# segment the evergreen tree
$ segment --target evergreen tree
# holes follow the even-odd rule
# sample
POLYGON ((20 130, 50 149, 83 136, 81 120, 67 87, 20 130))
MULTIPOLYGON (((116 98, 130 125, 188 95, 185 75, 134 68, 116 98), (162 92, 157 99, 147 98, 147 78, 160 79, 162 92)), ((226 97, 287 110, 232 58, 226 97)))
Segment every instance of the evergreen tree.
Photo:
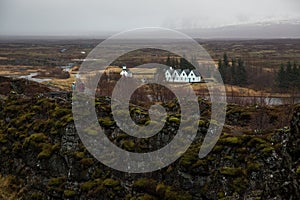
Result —
POLYGON ((291 62, 287 62, 286 67, 282 64, 281 63, 280 69, 277 73, 276 79, 276 83, 279 88, 294 88, 292 89, 299 88, 300 90, 300 66, 297 66, 297 64, 295 62, 292 66, 291 62))
POLYGON ((237 78, 238 78, 236 74, 236 63, 235 59, 232 59, 231 70, 231 84, 235 84, 233 85, 237 84, 237 78))
POLYGON ((179 68, 179 63, 177 57, 175 60, 175 68, 179 68))
POLYGON ((229 62, 228 57, 226 53, 224 53, 223 56, 223 63, 225 67, 229 67, 229 62))
POLYGON ((276 82, 278 86, 278 87, 282 88, 286 88, 288 87, 287 82, 286 76, 286 72, 283 64, 281 64, 280 69, 277 74, 276 81, 276 82))
POLYGON ((186 59, 181 57, 180 60, 180 68, 185 69, 192 69, 193 67, 186 59))
POLYGON ((300 65, 297 67, 296 63, 294 63, 294 66, 296 73, 295 73, 297 78, 296 79, 296 84, 297 88, 299 88, 300 90, 300 65))
POLYGON ((231 65, 230 65, 228 57, 226 53, 224 53, 222 61, 221 59, 219 59, 218 64, 218 68, 221 75, 224 83, 228 84, 239 85, 241 86, 247 84, 247 73, 245 65, 241 58, 238 59, 237 64, 236 63, 236 59, 234 58, 231 59, 231 65))
POLYGON ((293 87, 300 87, 299 84, 299 79, 300 81, 299 74, 300 76, 299 71, 299 70, 295 62, 294 63, 292 69, 292 71, 290 79, 290 83, 292 86, 293 87))
POLYGON ((286 72, 286 76, 288 83, 289 87, 290 86, 293 80, 293 76, 292 65, 290 61, 287 63, 286 72))
POLYGON ((229 61, 228 57, 226 53, 224 53, 223 56, 223 66, 225 74, 224 75, 224 82, 228 84, 229 83, 231 83, 231 79, 230 81, 231 76, 229 61))
POLYGON ((238 77, 237 79, 238 81, 237 80, 237 85, 241 85, 240 86, 247 84, 247 74, 244 63, 240 57, 238 60, 238 64, 236 76, 238 77))
POLYGON ((171 60, 169 55, 166 61, 166 65, 172 67, 173 67, 171 64, 171 60))
POLYGON ((218 69, 222 78, 224 83, 228 83, 226 81, 226 69, 221 59, 219 59, 218 64, 218 69))
POLYGON ((176 67, 175 60, 173 56, 170 62, 171 63, 171 67, 177 68, 176 67))

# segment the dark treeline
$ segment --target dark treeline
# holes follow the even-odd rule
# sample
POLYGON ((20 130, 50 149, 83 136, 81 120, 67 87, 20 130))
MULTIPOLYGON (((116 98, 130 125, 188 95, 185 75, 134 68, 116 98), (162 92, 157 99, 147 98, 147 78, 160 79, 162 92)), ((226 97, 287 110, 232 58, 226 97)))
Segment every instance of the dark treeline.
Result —
POLYGON ((237 58, 231 58, 230 61, 226 53, 224 53, 223 58, 224 59, 219 59, 218 66, 219 71, 225 84, 230 84, 234 85, 243 86, 247 84, 247 73, 246 68, 244 62, 241 58, 235 59, 237 58))
POLYGON ((194 66, 198 67, 198 64, 196 60, 196 58, 192 57, 191 59, 191 63, 184 57, 176 58, 178 57, 172 57, 168 56, 168 57, 165 64, 168 66, 173 67, 175 69, 189 69, 191 70, 196 68, 194 66))
POLYGON ((298 65, 294 62, 294 64, 293 64, 290 62, 289 62, 285 65, 282 64, 278 72, 277 71, 276 83, 279 88, 283 88, 287 89, 292 88, 296 88, 300 89, 300 66, 296 66, 298 65))

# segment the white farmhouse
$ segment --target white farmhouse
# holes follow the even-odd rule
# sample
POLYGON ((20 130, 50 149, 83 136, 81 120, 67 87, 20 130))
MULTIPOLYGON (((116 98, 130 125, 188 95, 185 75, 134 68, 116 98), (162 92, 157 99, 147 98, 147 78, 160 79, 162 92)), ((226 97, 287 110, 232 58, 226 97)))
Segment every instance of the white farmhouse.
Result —
POLYGON ((200 73, 198 72, 200 71, 195 70, 191 70, 188 76, 189 82, 201 82, 202 81, 202 77, 200 73))
POLYGON ((168 82, 173 82, 173 77, 174 71, 171 66, 170 69, 166 70, 165 73, 165 80, 168 82))
POLYGON ((183 69, 183 70, 180 69, 174 70, 171 66, 169 70, 168 68, 165 72, 165 79, 167 82, 184 83, 194 83, 201 82, 202 80, 201 74, 196 70, 183 69))
POLYGON ((122 72, 121 70, 120 75, 126 77, 130 77, 131 79, 132 75, 132 72, 128 69, 127 68, 125 65, 122 67, 122 72))
POLYGON ((174 70, 174 72, 172 76, 174 78, 169 82, 180 82, 181 76, 180 78, 181 70, 182 69, 177 69, 179 70, 174 70))

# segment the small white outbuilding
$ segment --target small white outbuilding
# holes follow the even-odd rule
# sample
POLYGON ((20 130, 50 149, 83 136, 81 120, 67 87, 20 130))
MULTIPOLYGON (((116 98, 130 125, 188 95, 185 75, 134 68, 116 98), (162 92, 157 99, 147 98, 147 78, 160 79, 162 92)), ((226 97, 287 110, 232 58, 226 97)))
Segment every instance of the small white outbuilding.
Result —
POLYGON ((132 72, 128 69, 127 68, 125 65, 122 67, 122 72, 121 70, 120 75, 126 77, 130 77, 131 79, 132 75, 132 72))

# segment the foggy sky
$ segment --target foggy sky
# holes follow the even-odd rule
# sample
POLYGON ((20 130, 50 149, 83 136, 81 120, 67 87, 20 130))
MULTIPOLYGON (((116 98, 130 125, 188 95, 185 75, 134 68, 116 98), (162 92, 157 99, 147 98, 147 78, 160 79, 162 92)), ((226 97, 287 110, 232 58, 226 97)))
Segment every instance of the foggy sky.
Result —
POLYGON ((300 0, 0 0, 0 35, 77 35, 95 33, 104 33, 120 31, 136 28, 147 27, 163 27, 177 29, 210 28, 235 24, 243 24, 267 21, 286 20, 291 20, 300 19, 300 0))

